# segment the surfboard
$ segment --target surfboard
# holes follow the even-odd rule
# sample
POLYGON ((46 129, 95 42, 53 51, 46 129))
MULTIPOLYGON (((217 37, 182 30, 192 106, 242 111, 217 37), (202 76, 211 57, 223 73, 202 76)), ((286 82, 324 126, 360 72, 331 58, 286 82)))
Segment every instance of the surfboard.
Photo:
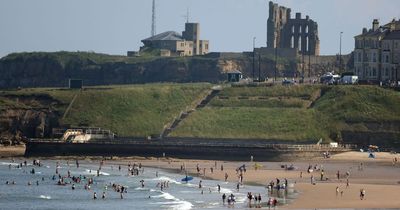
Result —
POLYGON ((184 178, 180 180, 186 182, 191 180, 194 178, 190 176, 187 176, 184 178))

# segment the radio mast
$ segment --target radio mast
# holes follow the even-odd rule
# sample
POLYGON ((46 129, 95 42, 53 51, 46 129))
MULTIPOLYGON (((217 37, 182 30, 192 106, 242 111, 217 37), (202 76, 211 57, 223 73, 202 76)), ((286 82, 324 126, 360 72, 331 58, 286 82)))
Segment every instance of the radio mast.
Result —
POLYGON ((155 36, 156 34, 156 11, 155 4, 155 0, 153 0, 152 3, 152 19, 151 32, 151 36, 155 36))

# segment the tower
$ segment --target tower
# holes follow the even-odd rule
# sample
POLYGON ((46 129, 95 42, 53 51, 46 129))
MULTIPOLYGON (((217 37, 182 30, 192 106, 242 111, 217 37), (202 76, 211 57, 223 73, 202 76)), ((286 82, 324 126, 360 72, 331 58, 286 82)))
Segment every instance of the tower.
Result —
POLYGON ((199 52, 200 44, 200 36, 199 38, 200 30, 199 23, 186 23, 185 26, 185 30, 183 33, 183 37, 184 39, 189 41, 193 41, 194 46, 193 49, 193 53, 194 55, 198 55, 200 51, 199 52))
POLYGON ((155 4, 155 0, 153 0, 152 3, 152 19, 151 32, 151 36, 155 36, 156 34, 156 15, 155 4))

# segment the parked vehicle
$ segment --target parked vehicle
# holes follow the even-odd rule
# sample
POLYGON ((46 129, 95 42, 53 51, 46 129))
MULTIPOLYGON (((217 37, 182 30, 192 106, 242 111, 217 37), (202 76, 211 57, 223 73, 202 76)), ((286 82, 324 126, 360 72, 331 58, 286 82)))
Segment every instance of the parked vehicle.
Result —
POLYGON ((339 80, 340 80, 340 76, 335 74, 333 74, 329 72, 320 77, 320 83, 325 84, 333 85, 334 84, 338 84, 339 80))
POLYGON ((343 84, 357 84, 358 82, 358 76, 354 76, 346 75, 347 76, 343 76, 340 80, 340 83, 343 84))

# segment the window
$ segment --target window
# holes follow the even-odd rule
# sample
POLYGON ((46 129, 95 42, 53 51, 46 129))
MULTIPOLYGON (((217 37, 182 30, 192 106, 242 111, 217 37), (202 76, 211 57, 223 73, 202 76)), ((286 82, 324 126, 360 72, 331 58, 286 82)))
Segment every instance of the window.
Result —
POLYGON ((362 60, 362 55, 360 51, 358 54, 358 61, 361 62, 362 60))
POLYGON ((372 76, 376 76, 376 68, 374 67, 372 72, 372 76))
POLYGON ((307 35, 306 40, 306 52, 309 52, 309 38, 307 35))
POLYGON ((298 40, 298 50, 301 51, 302 47, 302 40, 301 35, 298 40))
POLYGON ((292 31, 293 35, 295 31, 295 27, 293 26, 292 26, 292 31))
POLYGON ((208 44, 205 44, 205 49, 208 50, 208 44))
POLYGON ((182 41, 181 46, 182 47, 184 47, 184 43, 182 41))
POLYGON ((371 60, 374 62, 376 62, 376 53, 373 53, 372 56, 373 59, 371 60))
POLYGON ((307 25, 305 29, 305 33, 309 33, 309 26, 307 25))
POLYGON ((389 56, 387 55, 385 55, 385 63, 389 63, 389 56))
POLYGON ((294 48, 294 36, 291 36, 290 48, 294 48))
POLYGON ((302 26, 300 24, 299 28, 299 32, 301 35, 302 31, 302 26))
POLYGON ((389 70, 386 66, 385 71, 385 76, 389 76, 389 70))

